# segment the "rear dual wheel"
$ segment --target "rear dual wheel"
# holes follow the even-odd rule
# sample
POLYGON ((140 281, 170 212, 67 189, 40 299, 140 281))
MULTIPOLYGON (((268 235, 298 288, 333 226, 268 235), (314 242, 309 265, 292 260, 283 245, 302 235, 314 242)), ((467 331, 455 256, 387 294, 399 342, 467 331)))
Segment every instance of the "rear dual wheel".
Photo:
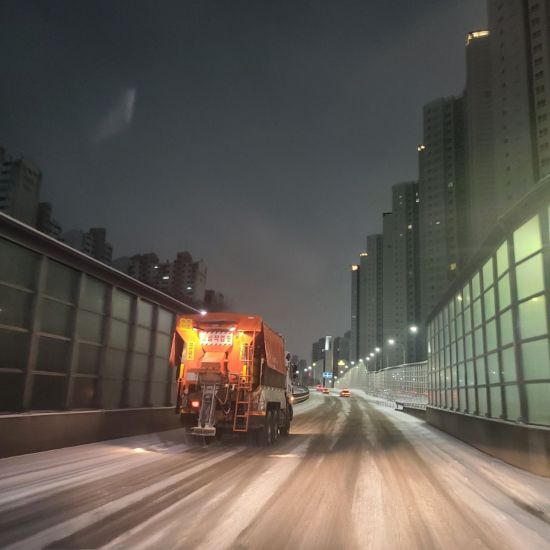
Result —
POLYGON ((274 410, 276 411, 272 411, 272 442, 275 443, 279 438, 279 410, 274 410))
POLYGON ((287 413, 283 413, 284 415, 284 424, 279 428, 279 432, 281 436, 287 436, 289 433, 291 417, 289 411, 285 412, 287 413))
POLYGON ((275 424, 273 411, 270 410, 266 413, 262 427, 258 431, 258 444, 261 446, 270 446, 275 440, 274 435, 277 431, 278 434, 278 428, 275 424))

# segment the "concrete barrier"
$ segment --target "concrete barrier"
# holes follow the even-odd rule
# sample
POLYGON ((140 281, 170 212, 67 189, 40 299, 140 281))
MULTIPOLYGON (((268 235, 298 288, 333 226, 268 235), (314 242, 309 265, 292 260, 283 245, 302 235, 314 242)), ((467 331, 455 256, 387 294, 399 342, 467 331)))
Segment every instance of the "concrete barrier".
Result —
POLYGON ((426 411, 426 420, 434 426, 491 455, 513 465, 539 475, 550 477, 550 428, 521 425, 499 420, 494 420, 428 407, 426 411))
POLYGON ((60 412, 26 413, 0 416, 0 457, 5 457, 88 443, 115 438, 131 436, 180 428, 179 415, 174 414, 174 407, 159 407, 157 408, 143 408, 60 412))

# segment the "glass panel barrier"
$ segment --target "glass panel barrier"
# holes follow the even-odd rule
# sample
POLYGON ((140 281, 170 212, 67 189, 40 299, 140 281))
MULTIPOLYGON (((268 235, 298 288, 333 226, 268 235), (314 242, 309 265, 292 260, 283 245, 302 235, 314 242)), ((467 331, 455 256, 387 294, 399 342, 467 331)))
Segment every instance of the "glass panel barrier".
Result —
MULTIPOLYGON (((550 364, 548 338, 543 339, 525 343, 521 346, 522 353, 523 375, 525 380, 546 379, 550 379, 550 364)), ((548 406, 550 407, 550 402, 548 406)))
POLYGON ((494 418, 500 418, 503 413, 502 405, 501 386, 491 386, 490 389, 491 407, 490 416, 494 418))
POLYGON ((502 350, 502 372, 503 380, 506 382, 516 381, 517 377, 516 366, 515 354, 514 347, 510 347, 502 350))
POLYGON ((544 289, 544 279, 542 254, 539 254, 523 262, 516 267, 516 277, 518 301, 534 294, 541 293, 544 289))
POLYGON ((87 276, 84 285, 84 289, 80 306, 90 311, 97 313, 104 313, 105 309, 106 293, 108 288, 106 284, 92 277, 87 276))
POLYGON ((131 308, 133 296, 129 294, 118 289, 115 289, 113 296, 112 313, 113 317, 124 320, 129 320, 131 313, 131 308))
POLYGON ((483 286, 484 290, 488 289, 492 285, 494 281, 493 276, 493 261, 491 257, 483 266, 483 286))
POLYGON ((36 285, 38 266, 40 257, 35 253, 16 244, 0 237, 0 257, 2 260, 0 263, 0 282, 5 282, 29 289, 34 289, 36 285))
POLYGON ((499 310, 501 311, 507 308, 511 303, 511 295, 510 290, 509 275, 506 275, 499 280, 498 285, 499 306, 499 310))
POLYGON ((521 338, 525 339, 548 333, 546 315, 546 301, 544 296, 539 296, 522 303, 519 306, 519 323, 521 338))
POLYGON ((509 310, 500 316, 500 329, 501 345, 506 345, 513 342, 513 334, 512 319, 512 315, 510 310, 509 310))
POLYGON ((542 245, 541 240, 539 218, 538 215, 532 218, 513 233, 514 251, 516 263, 533 253, 540 249, 542 245))
POLYGON ((71 325, 73 317, 73 307, 45 298, 42 303, 41 322, 41 332, 69 337, 71 330, 71 325))
POLYGON ((504 386, 505 396, 506 402, 507 412, 506 419, 513 421, 517 421, 521 417, 521 413, 519 397, 518 386, 514 384, 515 385, 508 385, 504 386))
POLYGON ((80 274, 77 271, 55 261, 48 259, 47 266, 47 270, 45 294, 51 297, 70 303, 75 303, 77 286, 80 274))
POLYGON ((34 295, 24 291, 0 285, 0 324, 5 325, 22 328, 29 328, 33 298, 34 295))
POLYGON ((508 244, 506 240, 497 250, 497 274, 498 276, 502 275, 505 271, 507 271, 509 266, 508 259, 508 244))
POLYGON ((548 405, 550 401, 550 383, 529 383, 525 385, 526 389, 528 405, 529 421, 531 423, 549 426, 550 424, 550 408, 548 405))
POLYGON ((495 314, 495 307, 494 288, 490 288, 484 295, 484 305, 485 319, 491 319, 495 314))

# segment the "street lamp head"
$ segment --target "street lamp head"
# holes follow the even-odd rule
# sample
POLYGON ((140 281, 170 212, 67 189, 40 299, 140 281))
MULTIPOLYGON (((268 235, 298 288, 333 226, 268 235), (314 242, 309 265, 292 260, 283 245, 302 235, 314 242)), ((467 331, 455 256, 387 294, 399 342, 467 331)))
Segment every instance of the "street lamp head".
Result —
POLYGON ((381 349, 382 348, 376 347, 375 350, 376 353, 380 353, 381 349))
POLYGON ((372 352, 371 351, 369 355, 371 356, 369 357, 373 357, 376 355, 372 352))
POLYGON ((351 365, 355 365, 355 362, 353 361, 351 361, 351 365))
POLYGON ((395 343, 395 339, 391 338, 389 339, 387 340, 389 341, 387 341, 390 346, 393 346, 395 343))
POLYGON ((413 325, 409 327, 409 329, 412 334, 416 334, 418 331, 418 326, 414 325, 413 325))

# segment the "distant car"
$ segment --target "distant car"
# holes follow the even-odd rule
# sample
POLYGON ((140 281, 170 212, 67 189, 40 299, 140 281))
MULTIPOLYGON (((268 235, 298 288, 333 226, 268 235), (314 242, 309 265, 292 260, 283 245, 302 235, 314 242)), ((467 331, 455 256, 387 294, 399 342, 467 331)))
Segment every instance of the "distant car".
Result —
POLYGON ((330 394, 330 389, 325 387, 325 388, 322 389, 322 393, 325 394, 330 394))
POLYGON ((345 388, 340 391, 340 397, 350 397, 351 393, 349 389, 345 388))
POLYGON ((323 391, 323 386, 319 384, 316 387, 316 391, 321 392, 323 391))

